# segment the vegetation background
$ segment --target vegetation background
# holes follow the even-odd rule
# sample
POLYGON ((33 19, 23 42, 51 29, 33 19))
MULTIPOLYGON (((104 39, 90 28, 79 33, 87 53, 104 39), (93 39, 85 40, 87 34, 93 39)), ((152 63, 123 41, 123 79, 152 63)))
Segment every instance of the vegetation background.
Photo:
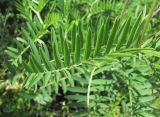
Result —
MULTIPOLYGON (((67 0, 70 2, 63 2, 66 0, 47 0, 45 5, 45 0, 41 0, 41 6, 37 7, 33 0, 0 0, 0 67, 0 117, 39 117, 70 116, 95 116, 118 117, 127 117, 131 116, 136 117, 159 117, 160 113, 160 59, 159 61, 160 53, 159 54, 160 46, 160 4, 158 1, 154 8, 153 5, 153 0, 80 0, 67 0), (57 83, 57 91, 54 84, 52 88, 52 78, 53 76, 49 74, 39 74, 47 70, 34 71, 28 72, 26 67, 18 62, 12 66, 7 61, 11 62, 14 58, 16 52, 21 50, 15 50, 14 48, 19 49, 17 42, 17 37, 22 37, 22 39, 26 37, 31 38, 32 34, 36 36, 40 33, 42 42, 40 42, 36 45, 31 42, 26 43, 32 47, 31 51, 27 51, 26 55, 22 56, 23 61, 29 66, 31 61, 41 68, 38 63, 34 60, 34 47, 37 47, 41 55, 45 55, 42 50, 47 47, 49 51, 49 55, 53 51, 51 46, 52 41, 50 38, 56 39, 52 36, 57 35, 57 42, 53 42, 53 48, 57 45, 61 45, 61 39, 65 39, 64 34, 67 31, 69 41, 63 43, 68 46, 69 49, 73 44, 71 40, 75 33, 83 38, 89 37, 93 33, 95 38, 102 34, 103 30, 104 30, 103 25, 107 26, 108 30, 113 28, 115 24, 115 20, 117 16, 121 16, 119 22, 119 30, 114 31, 120 41, 123 38, 129 39, 129 35, 125 37, 125 28, 131 32, 133 24, 140 18, 146 22, 146 17, 150 12, 153 7, 153 9, 152 15, 147 27, 144 36, 143 33, 144 28, 140 30, 140 35, 137 39, 145 38, 141 46, 144 51, 139 51, 138 41, 130 48, 125 45, 117 47, 116 42, 111 45, 111 48, 117 48, 114 54, 110 48, 111 54, 109 59, 103 58, 102 54, 105 49, 103 44, 99 44, 97 40, 93 44, 94 47, 90 50, 91 55, 92 61, 81 67, 76 67, 72 72, 68 66, 67 60, 60 59, 61 63, 67 64, 67 69, 63 70, 63 66, 57 67, 56 57, 53 57, 53 63, 56 67, 57 71, 55 77, 66 77, 70 78, 69 81, 57 83), (38 75, 33 78, 43 79, 43 77, 51 76, 51 80, 37 82, 39 81, 32 80, 30 74, 37 73, 38 75), (36 19, 38 17, 37 12, 39 13, 44 21, 44 24, 40 24, 41 22, 36 19), (24 5, 30 5, 36 12, 31 10, 31 16, 27 9, 29 7, 24 5), (32 21, 34 26, 30 30, 26 29, 31 26, 32 21), (13 66, 16 71, 16 74, 12 74, 13 66), (134 49, 128 52, 123 48, 134 49), (91 16, 89 23, 85 20, 91 16), (127 28, 127 23, 131 23, 131 26, 127 28), (26 78, 30 78, 32 82, 25 80, 26 78), (95 4, 91 8, 90 4, 95 2, 95 4), (34 31, 34 29, 38 28, 39 32, 34 31), (105 63, 105 61, 109 61, 112 64, 105 63), (83 73, 79 75, 74 75, 80 72, 83 73), (143 16, 139 15, 142 10, 143 16), (95 23, 98 28, 95 30, 95 23), (108 25, 106 25, 106 20, 108 21, 108 25), (52 9, 52 5, 54 6, 54 10, 52 9), (124 31, 124 35, 120 33, 124 31), (47 84, 51 84, 51 88, 47 84), (42 82, 47 82, 46 85, 42 82), (71 85, 74 81, 74 86, 71 85), (154 50, 147 50, 148 48, 154 50), (45 43, 43 48, 43 42, 45 43), (92 83, 89 83, 90 79, 92 83), (75 80, 77 78, 80 80, 75 80)), ((69 64, 74 63, 73 67, 80 61, 87 56, 80 55, 81 60, 76 59, 78 52, 76 49, 74 55, 70 54, 71 59, 69 64)), ((63 58, 62 46, 59 46, 57 52, 63 58)), ((86 49, 75 44, 75 45, 82 52, 86 49)), ((112 30, 107 33, 110 34, 107 38, 112 35, 112 30)), ((84 46, 89 41, 84 40, 84 46)), ((64 57, 69 56, 64 53, 64 57)), ((133 35, 139 35, 137 33, 133 35)))

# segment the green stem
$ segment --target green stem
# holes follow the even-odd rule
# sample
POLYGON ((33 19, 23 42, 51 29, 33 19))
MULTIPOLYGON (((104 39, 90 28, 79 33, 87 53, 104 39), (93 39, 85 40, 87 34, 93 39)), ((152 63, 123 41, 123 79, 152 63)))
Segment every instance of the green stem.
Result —
POLYGON ((121 13, 120 18, 121 20, 121 16, 122 18, 125 12, 125 10, 128 6, 129 0, 125 0, 124 8, 123 9, 121 13))
POLYGON ((41 24, 43 24, 43 21, 41 17, 39 12, 36 12, 38 18, 41 24))
POLYGON ((140 46, 142 44, 144 40, 144 36, 146 32, 150 21, 152 17, 152 15, 157 4, 158 4, 158 0, 154 0, 153 4, 146 19, 146 21, 143 28, 142 33, 140 40, 140 46))
POLYGON ((87 94, 87 106, 89 110, 90 102, 90 98, 89 100, 90 96, 90 93, 91 85, 94 74, 94 73, 96 69, 97 68, 94 68, 91 73, 89 81, 88 89, 87 94))
POLYGON ((36 11, 33 7, 30 7, 32 10, 37 16, 41 24, 43 24, 43 21, 41 17, 40 12, 36 11))
POLYGON ((128 85, 129 94, 130 106, 131 110, 130 111, 130 117, 132 117, 133 113, 132 115, 132 104, 133 106, 132 99, 132 91, 131 84, 131 80, 129 78, 128 85))

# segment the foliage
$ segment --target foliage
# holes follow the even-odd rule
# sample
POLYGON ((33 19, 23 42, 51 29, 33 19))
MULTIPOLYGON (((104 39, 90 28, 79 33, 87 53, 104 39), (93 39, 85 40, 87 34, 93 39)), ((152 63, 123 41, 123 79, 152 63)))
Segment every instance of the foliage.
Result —
MULTIPOLYGON (((154 36, 150 39, 151 35, 147 32, 152 31, 152 27, 148 28, 149 23, 151 19, 149 16, 153 14, 152 10, 148 13, 145 9, 142 11, 138 10, 136 15, 129 16, 127 13, 123 13, 126 6, 120 2, 114 1, 87 0, 79 1, 69 0, 65 1, 61 0, 57 0, 53 1, 49 0, 23 0, 16 2, 17 9, 20 13, 20 17, 26 21, 25 26, 21 28, 21 35, 16 38, 16 47, 8 47, 6 52, 10 57, 11 59, 5 63, 5 68, 9 70, 10 82, 13 85, 17 83, 21 91, 16 98, 19 98, 17 103, 21 107, 12 107, 15 108, 23 108, 23 105, 28 103, 37 107, 37 111, 41 110, 45 111, 45 107, 51 107, 56 111, 49 115, 52 116, 57 115, 60 110, 63 116, 107 116, 111 117, 120 116, 128 116, 143 117, 154 116, 156 109, 152 103, 157 97, 159 90, 159 60, 160 54, 158 50, 159 46, 158 42, 159 36, 154 36), (121 14, 120 15, 116 17, 117 14, 121 14), (57 107, 59 111, 56 112, 57 107), (49 105, 54 104, 55 106, 49 105)), ((32 116, 29 111, 26 116, 32 116)), ((154 4, 151 9, 152 9, 156 8, 154 4)), ((159 2, 155 0, 155 4, 159 2)), ((40 115, 44 117, 48 115, 40 115)), ((24 109, 27 109, 27 105, 24 109)), ((8 108, 4 110, 9 110, 8 108)))

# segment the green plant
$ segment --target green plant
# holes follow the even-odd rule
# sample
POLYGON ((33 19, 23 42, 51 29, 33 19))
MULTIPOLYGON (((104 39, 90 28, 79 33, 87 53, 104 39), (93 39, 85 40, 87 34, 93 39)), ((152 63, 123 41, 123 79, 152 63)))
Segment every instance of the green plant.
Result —
MULTIPOLYGON (((55 97, 60 94, 65 96, 62 105, 64 105, 64 116, 68 114, 86 116, 86 115, 93 116, 121 116, 119 115, 128 116, 147 116, 151 115, 153 111, 153 107, 149 106, 151 101, 155 99, 154 93, 157 91, 153 88, 152 83, 148 77, 155 75, 155 74, 150 65, 150 55, 154 58, 159 58, 160 54, 155 48, 149 45, 142 47, 145 42, 139 45, 139 39, 144 38, 144 34, 147 27, 146 22, 148 18, 145 13, 139 12, 138 17, 129 17, 125 18, 121 17, 112 17, 104 15, 104 12, 100 12, 95 16, 99 10, 105 11, 108 7, 104 7, 102 2, 96 0, 92 3, 86 2, 91 7, 88 7, 88 12, 81 14, 77 8, 71 5, 76 4, 80 3, 80 1, 76 2, 71 0, 65 1, 61 0, 61 2, 57 1, 42 0, 36 1, 32 0, 24 0, 16 3, 17 8, 20 12, 20 14, 26 21, 26 27, 22 27, 22 36, 17 38, 16 43, 16 48, 9 47, 6 51, 11 58, 10 61, 5 64, 12 76, 16 76, 18 77, 12 77, 11 82, 15 81, 20 83, 24 89, 37 94, 38 96, 34 100, 41 104, 46 104, 57 99, 51 97, 51 96, 55 97), (17 73, 21 73, 21 75, 17 75, 17 73)), ((113 5, 116 3, 106 2, 107 6, 113 5)))

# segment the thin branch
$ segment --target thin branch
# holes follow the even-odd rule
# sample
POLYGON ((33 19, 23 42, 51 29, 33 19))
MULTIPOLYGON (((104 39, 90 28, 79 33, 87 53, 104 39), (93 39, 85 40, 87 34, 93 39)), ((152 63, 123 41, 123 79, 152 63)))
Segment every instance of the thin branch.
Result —
POLYGON ((120 18, 123 17, 124 14, 126 9, 127 9, 129 1, 130 0, 125 0, 124 8, 123 9, 121 13, 120 18))
POLYGON ((149 23, 152 17, 152 15, 156 6, 158 2, 158 0, 154 0, 153 4, 146 19, 146 21, 142 30, 142 36, 141 34, 139 45, 141 45, 143 43, 145 34, 148 28, 149 23))
POLYGON ((158 5, 154 11, 152 17, 153 17, 159 13, 160 11, 160 5, 158 5))
POLYGON ((92 71, 90 76, 88 88, 87 93, 87 106, 89 110, 90 102, 90 93, 91 85, 94 74, 94 73, 96 69, 96 66, 92 71))

